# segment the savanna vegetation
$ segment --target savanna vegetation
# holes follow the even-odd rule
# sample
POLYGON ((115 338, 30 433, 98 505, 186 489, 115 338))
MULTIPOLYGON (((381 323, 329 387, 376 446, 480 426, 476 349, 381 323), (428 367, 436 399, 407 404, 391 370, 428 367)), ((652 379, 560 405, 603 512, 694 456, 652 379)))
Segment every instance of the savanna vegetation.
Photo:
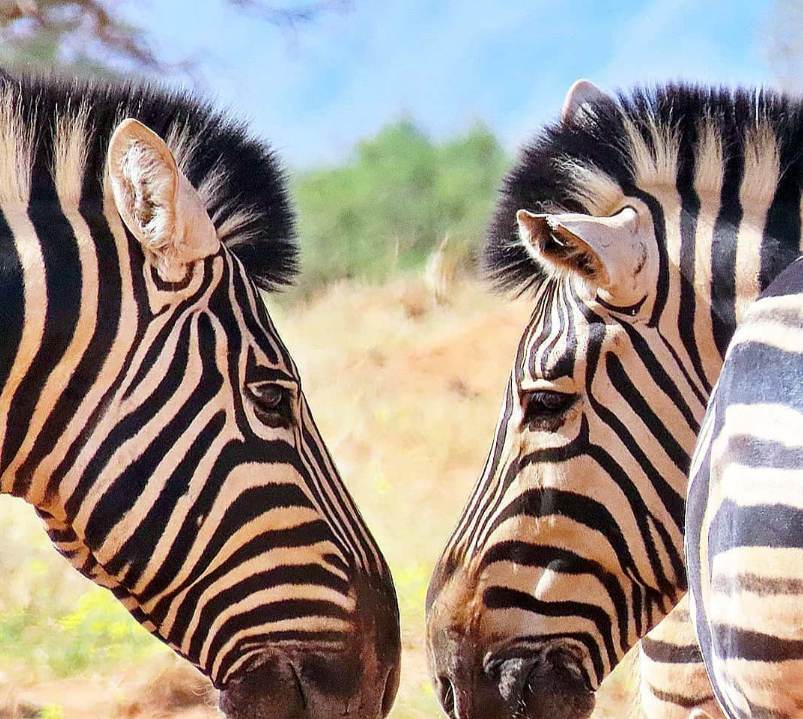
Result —
POLYGON ((335 280, 346 279, 385 281, 397 273, 421 269, 432 253, 443 245, 443 252, 456 262, 469 260, 481 241, 494 200, 495 190, 509 161, 490 129, 478 124, 462 136, 436 144, 408 118, 384 127, 377 135, 358 144, 349 160, 342 165, 304 171, 296 176, 292 190, 298 206, 303 268, 299 286, 306 295, 335 280))

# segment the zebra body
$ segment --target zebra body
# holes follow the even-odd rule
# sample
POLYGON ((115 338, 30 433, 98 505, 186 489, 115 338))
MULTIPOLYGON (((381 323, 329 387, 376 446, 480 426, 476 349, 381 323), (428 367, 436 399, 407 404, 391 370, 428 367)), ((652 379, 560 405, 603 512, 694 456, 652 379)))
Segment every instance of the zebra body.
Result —
POLYGON ((79 571, 113 593, 145 627, 205 672, 222 691, 221 705, 232 718, 347 716, 376 717, 388 712, 398 678, 398 615, 389 570, 341 481, 311 416, 295 366, 257 292, 287 283, 296 269, 293 220, 279 163, 266 146, 248 136, 245 129, 191 98, 147 88, 84 85, 23 78, 0 80, 0 334, 0 490, 28 500, 41 515, 56 546, 79 571))
POLYGON ((802 716, 803 696, 800 679, 803 668, 803 543, 799 529, 803 526, 803 328, 803 263, 799 259, 778 277, 747 312, 730 345, 721 374, 709 405, 692 465, 688 502, 686 543, 693 620, 712 685, 728 718, 767 717, 786 719, 802 716))
POLYGON ((721 719, 723 716, 716 702, 693 628, 689 612, 689 596, 687 593, 664 619, 641 640, 639 651, 640 704, 643 715, 649 719, 721 719))
POLYGON ((771 93, 670 86, 611 99, 585 82, 571 90, 560 122, 546 129, 524 152, 507 180, 490 231, 485 260, 501 286, 533 293, 534 312, 521 340, 488 459, 433 575, 428 595, 428 643, 430 663, 446 711, 457 717, 586 717, 593 709, 593 692, 629 648, 663 617, 687 590, 683 546, 684 506, 691 455, 705 410, 737 322, 765 286, 800 254, 803 111, 800 104, 771 93))

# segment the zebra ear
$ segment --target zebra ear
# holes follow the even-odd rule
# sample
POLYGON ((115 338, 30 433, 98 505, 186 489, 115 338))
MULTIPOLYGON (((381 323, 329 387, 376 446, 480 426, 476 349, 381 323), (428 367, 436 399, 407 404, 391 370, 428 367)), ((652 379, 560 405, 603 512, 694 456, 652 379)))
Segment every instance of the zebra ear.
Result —
POLYGON ((561 118, 564 122, 576 118, 580 112, 596 104, 609 104, 613 102, 611 98, 599 88, 587 79, 579 79, 570 88, 564 101, 561 114, 561 118))
POLYGON ((598 217, 582 214, 535 214, 523 209, 518 211, 517 218, 521 240, 538 262, 548 270, 557 273, 571 273, 579 276, 590 284, 605 291, 621 305, 639 301, 647 294, 645 272, 648 256, 647 244, 639 232, 638 215, 632 207, 627 207, 611 217, 598 217))
POLYGON ((128 118, 118 126, 110 141, 107 160, 108 172, 116 207, 128 229, 141 244, 162 278, 167 281, 179 281, 185 276, 187 265, 217 252, 220 246, 214 226, 198 194, 178 168, 174 158, 164 141, 142 123, 128 118))

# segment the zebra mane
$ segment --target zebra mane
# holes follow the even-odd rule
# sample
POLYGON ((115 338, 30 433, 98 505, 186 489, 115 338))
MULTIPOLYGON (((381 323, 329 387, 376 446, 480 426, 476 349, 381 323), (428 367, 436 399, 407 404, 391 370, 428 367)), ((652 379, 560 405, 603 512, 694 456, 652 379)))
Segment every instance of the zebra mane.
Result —
POLYGON ((216 111, 207 103, 187 93, 144 84, 67 80, 49 77, 12 76, 0 71, 0 150, 4 163, 0 169, 0 198, 11 196, 25 200, 49 172, 64 193, 65 182, 76 196, 102 196, 107 148, 112 133, 122 119, 135 117, 165 139, 183 173, 199 193, 216 228, 219 238, 239 259, 254 282, 268 291, 290 283, 298 269, 294 214, 287 194, 285 171, 271 147, 249 135, 244 124, 216 111))
POLYGON ((725 174, 735 172, 742 182, 735 188, 742 199, 770 202, 776 193, 789 192, 789 199, 799 203, 803 173, 803 103, 768 90, 715 88, 684 84, 670 84, 653 88, 640 88, 586 106, 573 116, 545 127, 521 152, 513 169, 506 178, 488 231, 483 256, 485 271, 497 288, 522 293, 537 288, 547 276, 520 241, 515 216, 519 208, 537 212, 581 212, 598 215, 610 214, 623 196, 637 187, 643 190, 665 187, 692 187, 698 192, 721 192, 725 174))

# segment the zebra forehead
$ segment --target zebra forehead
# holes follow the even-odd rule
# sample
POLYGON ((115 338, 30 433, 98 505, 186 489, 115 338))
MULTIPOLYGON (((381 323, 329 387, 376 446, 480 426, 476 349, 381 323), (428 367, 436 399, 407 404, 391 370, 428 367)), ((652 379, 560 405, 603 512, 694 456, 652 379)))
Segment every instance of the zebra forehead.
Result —
POLYGON ((740 199, 765 204, 781 181, 801 184, 803 157, 798 149, 803 141, 803 103, 767 90, 714 88, 682 84, 672 84, 649 89, 641 88, 606 99, 598 99, 583 111, 547 126, 523 149, 503 184, 501 196, 488 231, 483 261, 488 275, 500 289, 524 292, 541 284, 545 274, 519 240, 515 213, 521 208, 534 212, 583 212, 598 215, 609 214, 628 192, 636 188, 646 192, 688 181, 698 193, 719 195, 726 170, 740 167, 740 199))
POLYGON ((254 282, 263 289, 274 289, 293 280, 297 267, 295 220, 287 190, 285 171, 270 146, 250 135, 244 125, 190 94, 149 85, 78 81, 47 77, 12 76, 0 72, 0 195, 2 201, 28 204, 38 178, 52 176, 61 202, 75 205, 89 192, 102 197, 106 155, 110 137, 123 118, 135 118, 163 137, 174 155, 178 166, 197 190, 215 226, 220 240, 237 256, 254 282))

